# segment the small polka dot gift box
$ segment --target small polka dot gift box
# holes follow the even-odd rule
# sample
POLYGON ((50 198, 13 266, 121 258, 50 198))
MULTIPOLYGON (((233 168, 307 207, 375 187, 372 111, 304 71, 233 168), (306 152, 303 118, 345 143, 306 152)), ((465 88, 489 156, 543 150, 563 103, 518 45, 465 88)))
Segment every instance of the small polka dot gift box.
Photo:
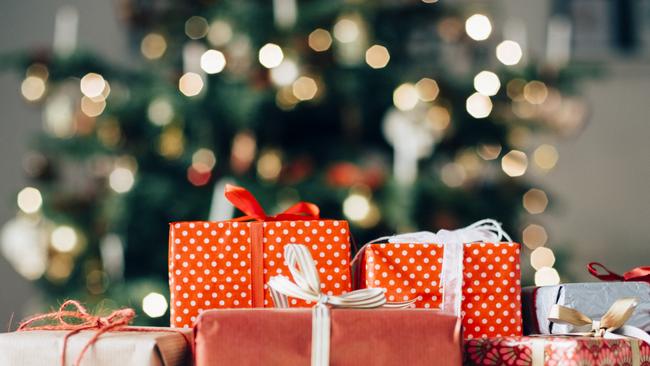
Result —
MULTIPOLYGON (((270 277, 280 274, 289 275, 283 259, 284 245, 292 243, 301 243, 309 248, 319 272, 323 291, 331 295, 338 295, 351 290, 349 263, 350 244, 348 223, 344 221, 319 219, 317 206, 302 202, 275 216, 267 216, 255 198, 244 188, 226 185, 226 198, 247 215, 237 219, 218 222, 178 222, 170 224, 169 247, 169 275, 171 302, 171 325, 175 327, 191 327, 201 312, 208 309, 233 308, 273 307, 272 299, 266 284, 270 277)), ((291 307, 309 307, 309 302, 292 298, 291 307)))
POLYGON ((465 338, 508 336, 522 336, 520 269, 520 245, 512 242, 496 220, 485 219, 462 229, 452 231, 442 230, 437 233, 421 232, 381 238, 362 247, 354 261, 357 276, 355 288, 382 287, 387 289, 386 294, 388 301, 416 300, 416 307, 442 310, 462 317, 465 338), (507 241, 501 242, 504 237, 507 241))

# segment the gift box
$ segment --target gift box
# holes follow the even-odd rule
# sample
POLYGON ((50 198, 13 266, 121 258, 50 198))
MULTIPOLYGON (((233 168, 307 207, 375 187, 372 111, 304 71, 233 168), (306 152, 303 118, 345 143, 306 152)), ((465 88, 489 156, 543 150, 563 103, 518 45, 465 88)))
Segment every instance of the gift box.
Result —
MULTIPOLYGON (((182 366, 191 362, 190 346, 185 338, 193 336, 190 330, 184 330, 184 335, 177 330, 169 330, 169 328, 147 328, 149 331, 119 331, 103 333, 100 337, 84 354, 81 365, 107 366, 182 366)), ((32 330, 0 334, 0 365, 40 366, 45 365, 61 365, 61 355, 66 335, 71 333, 67 330, 32 330)), ((79 332, 68 338, 66 349, 65 366, 72 366, 82 349, 89 343, 97 332, 93 330, 79 332)))
POLYGON ((590 318, 599 318, 604 315, 613 303, 619 298, 634 297, 638 299, 637 310, 627 322, 627 324, 646 330, 650 330, 650 284, 643 282, 601 282, 597 283, 571 283, 552 286, 534 287, 523 288, 522 295, 524 327, 525 334, 552 334, 565 333, 575 331, 571 325, 553 323, 547 318, 553 305, 560 305, 572 308, 578 309, 590 318))
MULTIPOLYGON (((428 365, 435 364, 441 366, 461 365, 461 340, 459 319, 448 314, 422 309, 344 309, 331 309, 330 366, 357 365, 428 365)), ((196 366, 219 365, 310 365, 312 334, 312 309, 223 309, 203 312, 197 321, 195 335, 195 354, 196 366)))
POLYGON ((522 335, 520 287, 520 245, 512 242, 497 242, 503 237, 500 225, 492 220, 484 220, 465 228, 454 231, 442 231, 436 234, 426 233, 403 234, 388 238, 389 243, 370 243, 363 248, 357 266, 359 281, 355 281, 358 288, 385 287, 388 301, 416 300, 415 305, 420 308, 441 309, 463 316, 464 336, 468 338, 522 335))
MULTIPOLYGON (((322 290, 327 294, 341 294, 351 290, 349 263, 350 242, 348 222, 340 220, 324 220, 319 218, 318 209, 315 205, 302 202, 275 216, 267 216, 259 204, 251 194, 241 187, 226 186, 226 198, 244 213, 245 217, 229 221, 215 222, 178 222, 170 224, 169 245, 169 277, 171 301, 171 325, 178 327, 190 327, 202 310, 218 308, 244 308, 272 306, 272 300, 266 283, 271 276, 289 273, 283 261, 283 247, 290 243, 302 243, 308 246, 319 269, 322 290)), ((309 302, 292 298, 291 306, 309 306, 309 302)))
POLYGON ((466 340, 464 344, 464 365, 471 366, 489 365, 548 366, 596 365, 619 366, 635 366, 646 365, 650 363, 650 345, 636 339, 608 339, 589 337, 574 337, 541 336, 537 337, 506 337, 466 340))

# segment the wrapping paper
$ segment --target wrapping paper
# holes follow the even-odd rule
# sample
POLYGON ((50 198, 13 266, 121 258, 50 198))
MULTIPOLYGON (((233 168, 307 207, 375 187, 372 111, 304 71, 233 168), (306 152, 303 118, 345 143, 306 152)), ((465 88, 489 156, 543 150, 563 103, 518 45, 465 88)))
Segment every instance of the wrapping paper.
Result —
MULTIPOLYGON (((105 333, 91 347, 84 355, 81 365, 106 366, 184 366, 191 360, 191 352, 183 335, 173 332, 136 332, 122 331, 105 333)), ((35 330, 0 334, 0 365, 32 366, 55 365, 59 366, 64 337, 69 331, 40 331, 35 330)), ((81 350, 95 333, 95 331, 82 331, 68 339, 66 355, 66 366, 72 366, 77 356, 81 350)), ((184 330, 187 335, 192 336, 191 330, 184 330)))
MULTIPOLYGON (((325 293, 337 295, 350 291, 351 287, 349 264, 350 243, 348 222, 332 220, 303 220, 296 221, 240 222, 233 221, 217 222, 180 222, 170 224, 169 247, 169 277, 171 300, 171 325, 177 327, 191 327, 202 310, 220 308, 244 308, 273 306, 272 300, 266 284, 270 277, 280 274, 289 275, 283 259, 283 246, 290 243, 301 243, 307 245, 319 270, 322 288, 325 293)), ((290 306, 309 306, 308 302, 292 298, 290 306)))
POLYGON ((527 287, 522 292, 524 328, 525 334, 558 334, 584 330, 582 329, 574 329, 571 325, 553 324, 547 319, 551 307, 556 304, 576 309, 593 319, 599 319, 615 301, 621 298, 634 297, 638 299, 639 303, 635 312, 626 324, 638 327, 646 331, 650 331, 650 284, 643 282, 599 282, 595 283, 572 283, 553 286, 535 287, 527 287))
MULTIPOLYGON (((465 338, 508 336, 518 336, 522 334, 520 287, 520 244, 503 242, 505 243, 473 243, 464 245, 463 275, 461 313, 463 320, 464 333, 465 338)), ((441 282, 441 273, 444 248, 443 244, 403 243, 391 244, 371 244, 366 247, 361 264, 360 287, 385 287, 388 301, 400 301, 417 298, 416 307, 435 309, 440 308, 442 299, 441 282)))
POLYGON ((609 339, 586 337, 561 337, 546 336, 542 337, 510 337, 466 340, 464 344, 464 365, 470 366, 497 365, 536 366, 577 366, 586 365, 629 366, 650 364, 650 346, 646 343, 628 339, 609 339), (634 352, 637 346, 638 352, 634 352))
MULTIPOLYGON (((402 365, 417 366, 422 365, 457 366, 462 364, 460 325, 456 317, 438 312, 419 309, 375 309, 367 310, 345 309, 333 309, 331 313, 331 332, 330 365, 335 366, 358 365, 402 365)), ((279 365, 306 366, 310 365, 312 314, 310 309, 225 309, 204 312, 197 320, 195 358, 196 366, 218 365, 222 366, 237 365, 279 365)))

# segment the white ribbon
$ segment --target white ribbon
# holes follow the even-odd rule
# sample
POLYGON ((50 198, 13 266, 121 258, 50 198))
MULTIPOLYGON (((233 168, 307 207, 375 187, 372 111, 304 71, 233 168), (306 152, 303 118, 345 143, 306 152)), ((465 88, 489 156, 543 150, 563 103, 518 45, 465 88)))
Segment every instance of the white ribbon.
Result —
POLYGON ((482 219, 464 228, 453 230, 440 230, 436 233, 424 231, 395 235, 376 239, 363 246, 358 252, 354 260, 362 253, 366 245, 386 240, 390 243, 398 243, 421 244, 430 243, 443 244, 444 248, 440 282, 442 289, 442 299, 441 310, 460 317, 461 311, 463 268, 463 243, 486 242, 495 243, 500 242, 504 239, 509 242, 513 241, 503 229, 500 223, 492 219, 482 219))
POLYGON ((397 303, 387 304, 383 288, 372 288, 357 290, 341 295, 327 295, 321 292, 320 281, 317 270, 311 255, 306 246, 299 244, 289 244, 284 247, 285 262, 289 269, 293 278, 293 282, 285 276, 275 276, 270 278, 268 283, 275 306, 279 308, 289 308, 287 296, 315 302, 317 303, 312 309, 312 329, 311 366, 329 366, 330 328, 330 319, 329 306, 343 308, 358 308, 367 309, 385 306, 396 307, 408 307, 412 302, 397 303))

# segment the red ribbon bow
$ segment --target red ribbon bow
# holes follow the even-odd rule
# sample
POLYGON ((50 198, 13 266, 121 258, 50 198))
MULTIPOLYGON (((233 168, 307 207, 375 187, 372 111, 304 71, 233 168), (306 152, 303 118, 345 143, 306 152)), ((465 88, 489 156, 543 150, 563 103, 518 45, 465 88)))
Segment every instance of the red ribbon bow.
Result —
POLYGON ((603 264, 596 262, 592 262, 587 265, 588 271, 595 277, 601 280, 606 281, 641 281, 650 283, 650 266, 637 267, 627 272, 622 275, 615 273, 606 268, 603 264), (600 273, 598 267, 607 273, 600 273))
POLYGON ((266 221, 275 221, 310 220, 318 220, 320 211, 317 205, 307 202, 300 202, 290 207, 281 213, 276 215, 271 216, 267 215, 263 208, 256 199, 249 191, 242 187, 226 184, 225 189, 225 197, 237 208, 246 215, 235 219, 232 221, 245 221, 249 220, 266 221))
POLYGON ((191 347, 191 341, 185 334, 178 330, 134 327, 127 326, 135 316, 135 311, 130 308, 119 309, 104 317, 93 315, 88 312, 86 308, 77 301, 73 300, 67 300, 60 307, 58 311, 44 314, 36 315, 27 319, 20 324, 17 331, 45 330, 69 330, 70 332, 65 335, 63 345, 61 356, 61 366, 65 366, 66 351, 69 338, 74 335, 84 330, 97 330, 93 337, 88 341, 75 360, 74 365, 79 366, 84 355, 91 346, 98 341, 99 337, 106 332, 119 330, 121 331, 152 332, 165 331, 176 332, 184 336, 185 339, 191 347), (54 321, 54 324, 34 325, 34 323, 42 321, 54 321), (65 310, 69 307, 75 308, 73 310, 65 310))

